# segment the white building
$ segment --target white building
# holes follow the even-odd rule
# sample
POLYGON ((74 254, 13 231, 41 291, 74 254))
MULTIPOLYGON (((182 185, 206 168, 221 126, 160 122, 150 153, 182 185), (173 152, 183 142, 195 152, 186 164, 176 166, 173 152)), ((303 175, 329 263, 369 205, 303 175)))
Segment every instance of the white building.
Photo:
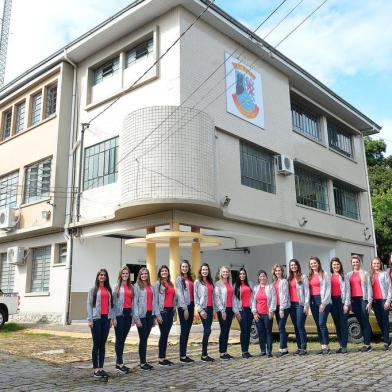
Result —
MULTIPOLYGON (((173 274, 181 258, 191 259, 195 271, 202 260, 211 264, 214 274, 223 263, 235 270, 244 265, 253 279, 260 268, 269 270, 274 263, 285 263, 294 256, 300 260, 306 272, 310 255, 319 256, 327 270, 331 256, 339 256, 347 268, 351 253, 361 254, 366 262, 374 255, 375 245, 363 142, 363 136, 377 132, 380 127, 295 64, 217 7, 212 5, 203 16, 161 60, 157 61, 203 10, 209 2, 198 0, 145 0, 136 2, 73 42, 29 72, 30 77, 38 77, 45 69, 60 61, 74 65, 73 78, 69 75, 70 122, 68 189, 82 190, 68 200, 65 227, 68 253, 61 280, 53 279, 56 243, 42 236, 38 239, 52 245, 52 257, 47 267, 51 278, 46 296, 53 305, 58 292, 64 298, 60 310, 63 321, 84 319, 86 295, 99 268, 107 267, 113 284, 121 266, 128 263, 135 274, 146 263, 153 271, 159 265, 170 264, 173 274), (158 247, 152 242, 139 248, 129 248, 124 242, 132 238, 145 238, 146 234, 163 233, 169 230, 195 232, 193 243, 180 243, 172 234, 169 247, 158 247), (220 239, 221 245, 204 249, 200 257, 198 233, 220 239)), ((53 309, 42 310, 42 297, 35 298, 34 304, 24 309, 27 293, 24 279, 17 278, 33 261, 26 260, 26 265, 16 267, 14 290, 22 292, 22 311, 55 319, 53 309)), ((17 227, 0 237, 0 252, 6 251, 21 229, 17 227)), ((34 251, 37 240, 27 235, 21 246, 34 251)), ((165 234, 155 234, 162 242, 165 234)))

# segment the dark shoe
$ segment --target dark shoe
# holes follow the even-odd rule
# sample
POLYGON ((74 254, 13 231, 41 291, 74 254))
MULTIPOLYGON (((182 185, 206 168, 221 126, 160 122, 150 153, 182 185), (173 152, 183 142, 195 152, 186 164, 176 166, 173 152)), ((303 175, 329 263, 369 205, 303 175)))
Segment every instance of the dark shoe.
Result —
POLYGON ((359 350, 363 353, 367 352, 371 352, 372 351, 372 347, 370 346, 363 346, 361 350, 359 350))
POLYGON ((154 367, 148 363, 147 364, 151 371, 154 367))
POLYGON ((323 349, 322 351, 322 355, 329 355, 331 352, 331 350, 329 349, 323 349))
POLYGON ((146 363, 142 365, 140 365, 140 369, 145 371, 149 371, 152 370, 152 366, 147 363, 146 363))
POLYGON ((348 348, 341 348, 341 352, 342 354, 346 354, 348 352, 347 349, 348 348))
POLYGON ((93 377, 96 379, 102 379, 103 377, 100 371, 96 371, 96 373, 94 370, 93 377))
POLYGON ((125 366, 116 365, 115 367, 116 371, 122 374, 127 374, 129 372, 129 368, 128 368, 125 366))
POLYGON ((220 359, 223 360, 229 360, 231 359, 229 355, 230 354, 225 353, 227 354, 224 354, 220 355, 220 359))
POLYGON ((292 354, 295 355, 299 355, 301 350, 299 349, 298 349, 292 354))
POLYGON ((384 351, 389 351, 389 346, 391 345, 387 344, 384 344, 384 351))
POLYGON ((201 361, 206 362, 214 362, 215 360, 207 355, 208 356, 203 357, 202 355, 201 360, 201 361))
POLYGON ((194 362, 194 360, 190 358, 188 356, 184 358, 180 358, 180 362, 185 364, 189 364, 194 362))
POLYGON ((283 351, 285 352, 280 352, 276 355, 279 357, 282 357, 289 354, 289 352, 287 351, 283 351))
POLYGON ((337 354, 341 354, 342 352, 342 347, 341 347, 334 352, 337 354))
POLYGON ((242 353, 242 358, 247 359, 251 358, 253 356, 248 352, 244 352, 246 353, 242 353))
POLYGON ((174 365, 174 362, 173 362, 169 360, 165 359, 164 361, 170 366, 174 365))
POLYGON ((307 351, 304 349, 302 349, 300 350, 298 355, 302 356, 307 355, 307 351))
POLYGON ((168 367, 171 366, 169 362, 169 360, 168 362, 165 358, 165 360, 161 361, 158 362, 159 366, 164 366, 168 367))
POLYGON ((229 354, 226 355, 230 358, 228 359, 234 359, 234 356, 233 356, 229 354))
POLYGON ((272 358, 273 357, 272 353, 268 353, 267 356, 267 358, 272 358))
POLYGON ((100 372, 102 376, 108 378, 109 376, 109 374, 103 370, 98 371, 100 372))
POLYGON ((262 352, 261 351, 260 356, 266 356, 266 352, 262 352))

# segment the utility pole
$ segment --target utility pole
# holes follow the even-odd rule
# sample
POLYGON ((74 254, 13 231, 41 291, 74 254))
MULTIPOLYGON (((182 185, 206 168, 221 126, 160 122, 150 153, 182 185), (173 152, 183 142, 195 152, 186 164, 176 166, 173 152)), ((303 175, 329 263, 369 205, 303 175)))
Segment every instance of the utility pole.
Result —
POLYGON ((4 4, 3 11, 1 28, 0 39, 0 88, 3 86, 4 82, 6 66, 7 58, 8 41, 9 35, 11 16, 12 0, 4 0, 4 4))

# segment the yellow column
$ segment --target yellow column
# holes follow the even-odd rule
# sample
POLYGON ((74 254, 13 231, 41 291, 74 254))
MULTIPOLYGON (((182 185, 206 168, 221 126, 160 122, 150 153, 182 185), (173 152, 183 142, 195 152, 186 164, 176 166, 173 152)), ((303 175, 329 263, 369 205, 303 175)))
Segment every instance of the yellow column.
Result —
MULTIPOLYGON (((157 277, 156 258, 156 243, 146 244, 146 265, 150 273, 151 283, 155 282, 157 277)), ((155 232, 155 227, 150 227, 152 228, 147 228, 147 234, 151 234, 155 232)))
MULTIPOLYGON (((201 263, 200 242, 198 241, 192 243, 192 260, 191 258, 192 274, 193 272, 195 278, 197 278, 198 272, 200 268, 201 263)), ((192 232, 200 233, 200 228, 198 227, 191 227, 192 232)))
MULTIPOLYGON (((180 255, 179 238, 170 238, 169 243, 169 267, 172 280, 173 282, 176 278, 180 273, 180 255)), ((173 223, 170 225, 171 231, 179 231, 179 224, 177 223, 173 223)))

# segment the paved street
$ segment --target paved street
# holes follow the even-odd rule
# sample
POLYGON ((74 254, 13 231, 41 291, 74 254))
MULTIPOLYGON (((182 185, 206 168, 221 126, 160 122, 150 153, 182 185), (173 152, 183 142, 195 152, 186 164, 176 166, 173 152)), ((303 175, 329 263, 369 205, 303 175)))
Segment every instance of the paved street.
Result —
MULTIPOLYGON (((135 367, 130 374, 121 376, 114 373, 107 384, 93 379, 89 363, 83 363, 59 365, 52 365, 42 361, 18 357, 0 352, 0 391, 141 391, 145 392, 160 391, 295 391, 303 390, 310 391, 361 391, 392 390, 392 375, 390 368, 392 352, 383 353, 379 348, 370 353, 364 354, 353 351, 346 355, 319 356, 314 354, 299 358, 291 355, 286 357, 269 359, 258 357, 248 360, 244 360, 238 357, 234 360, 226 362, 218 360, 212 364, 204 364, 199 361, 192 365, 176 365, 170 368, 161 368, 157 366, 150 372, 141 372, 135 367)), ((192 346, 190 354, 196 358, 200 348, 192 346)), ((149 354, 152 364, 156 361, 156 352, 154 348, 149 354)), ((104 368, 111 373, 114 363, 109 360, 104 368)), ((232 354, 238 355, 239 347, 235 345, 229 349, 232 354)), ((136 366, 137 358, 136 354, 132 354, 131 362, 131 366, 136 366)), ((210 352, 217 359, 216 346, 210 352)), ((171 357, 176 359, 177 348, 175 348, 171 357)), ((257 353, 257 346, 252 346, 252 352, 257 353)))

